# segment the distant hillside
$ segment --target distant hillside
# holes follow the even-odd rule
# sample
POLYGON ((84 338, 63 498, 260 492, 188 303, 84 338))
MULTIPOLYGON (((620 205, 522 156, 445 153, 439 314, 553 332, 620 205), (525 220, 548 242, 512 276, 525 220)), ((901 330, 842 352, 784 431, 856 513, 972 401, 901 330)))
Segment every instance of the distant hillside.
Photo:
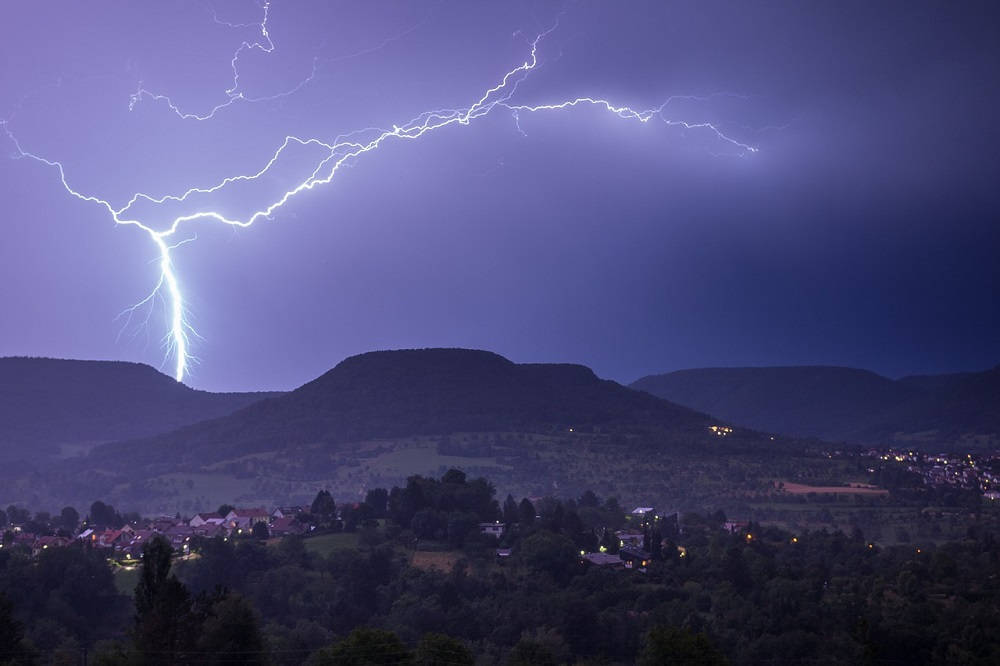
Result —
POLYGON ((726 368, 693 369, 645 377, 634 383, 632 387, 747 427, 795 436, 808 436, 834 441, 920 445, 931 447, 992 445, 1000 432, 1000 368, 978 373, 963 373, 935 376, 912 376, 895 381, 864 370, 836 367, 800 367, 726 368))
POLYGON ((456 349, 429 349, 374 352, 348 358, 326 374, 283 396, 256 403, 232 415, 147 440, 106 446, 94 455, 117 460, 149 461, 153 451, 169 452, 169 459, 179 463, 210 462, 258 452, 319 443, 333 444, 370 439, 487 431, 575 432, 686 433, 703 439, 711 422, 708 416, 596 377, 590 369, 579 365, 517 364, 490 352, 456 349))
POLYGON ((104 442, 148 436, 168 431, 203 420, 216 418, 275 394, 255 393, 217 394, 194 390, 143 364, 120 362, 65 360, 42 358, 0 357, 0 459, 31 457, 58 452, 59 445, 104 442))

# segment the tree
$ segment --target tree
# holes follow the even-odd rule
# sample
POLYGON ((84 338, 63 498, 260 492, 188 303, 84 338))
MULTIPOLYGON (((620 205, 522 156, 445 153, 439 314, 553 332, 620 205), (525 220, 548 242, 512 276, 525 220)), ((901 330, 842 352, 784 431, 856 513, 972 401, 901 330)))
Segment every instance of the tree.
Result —
POLYGON ((114 507, 98 500, 91 504, 89 515, 91 523, 96 525, 110 527, 117 527, 121 525, 120 517, 114 509, 114 507))
POLYGON ((388 491, 384 488, 375 488, 368 491, 365 498, 365 504, 371 507, 373 518, 382 518, 386 517, 388 508, 388 491))
POLYGON ((79 514, 76 509, 70 506, 66 506, 61 511, 59 521, 61 527, 71 533, 75 531, 79 523, 79 514))
POLYGON ((24 626, 14 618, 12 603, 0 592, 0 664, 13 663, 18 663, 23 653, 23 646, 24 626))
POLYGON ((581 496, 578 501, 578 505, 582 507, 591 507, 595 508, 599 506, 600 502, 599 499, 594 492, 588 489, 581 496))
POLYGON ((4 510, 0 509, 0 529, 5 528, 8 524, 8 519, 7 514, 4 510))
POLYGON ((252 526, 251 534, 255 539, 266 540, 270 536, 267 524, 263 521, 258 521, 252 526))
POLYGON ((381 666, 413 664, 413 655, 393 632, 362 627, 354 630, 343 640, 315 654, 309 663, 314 666, 381 666))
POLYGON ((226 595, 211 605, 203 625, 196 649, 205 656, 197 663, 220 664, 242 663, 247 664, 267 664, 266 647, 257 616, 251 604, 240 595, 226 595))
POLYGON ((516 500, 509 493, 503 504, 502 513, 503 520, 508 526, 518 522, 518 506, 516 500))
POLYGON ((649 538, 648 551, 651 555, 653 560, 659 561, 659 560, 663 559, 662 538, 663 539, 661 531, 656 526, 649 531, 649 538))
POLYGON ((519 505, 518 510, 519 522, 522 527, 527 527, 534 524, 536 516, 536 510, 534 506, 527 498, 523 498, 519 505))
POLYGON ((6 510, 7 519, 11 525, 22 525, 30 519, 30 511, 24 508, 20 508, 14 505, 9 505, 6 510))
POLYGON ((318 492, 311 505, 310 512, 314 515, 320 517, 322 521, 327 522, 331 521, 335 517, 336 511, 336 505, 329 491, 324 489, 318 492))
POLYGON ((665 626, 657 626, 647 634, 644 645, 637 662, 641 666, 660 666, 666 664, 691 664, 699 666, 724 666, 728 662, 711 643, 706 635, 702 633, 696 634, 688 630, 665 626))
POLYGON ((424 635, 416 649, 415 658, 415 663, 420 666, 435 666, 439 664, 446 664, 458 666, 474 666, 475 660, 470 650, 459 641, 454 638, 441 634, 429 633, 424 635))
POLYGON ((441 478, 441 482, 447 484, 456 484, 461 485, 466 483, 466 474, 460 470, 452 468, 447 471, 441 478))
POLYGON ((142 662, 146 664, 171 664, 179 662, 179 655, 195 636, 191 599, 187 589, 174 575, 170 574, 172 550, 170 543, 163 537, 158 536, 145 544, 143 548, 143 564, 135 591, 136 618, 134 632, 134 640, 142 662))
POLYGON ((221 517, 225 517, 236 508, 232 505, 228 504, 224 504, 220 505, 217 510, 217 514, 221 517))
POLYGON ((578 552, 573 542, 565 536, 547 531, 538 531, 525 539, 520 543, 517 552, 518 560, 529 569, 536 572, 546 572, 558 581, 566 581, 578 568, 578 552))
POLYGON ((603 547, 606 552, 613 554, 617 554, 619 551, 620 541, 610 529, 604 529, 602 535, 600 542, 600 546, 603 547))

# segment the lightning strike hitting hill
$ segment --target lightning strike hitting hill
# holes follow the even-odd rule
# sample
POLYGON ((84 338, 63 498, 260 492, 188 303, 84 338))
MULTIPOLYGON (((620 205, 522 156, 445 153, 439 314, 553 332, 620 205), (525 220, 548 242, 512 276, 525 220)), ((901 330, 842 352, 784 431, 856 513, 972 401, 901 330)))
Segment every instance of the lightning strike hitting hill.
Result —
MULTIPOLYGON (((198 220, 212 221, 230 226, 249 227, 262 218, 268 218, 297 194, 330 182, 344 165, 392 140, 413 140, 449 126, 463 126, 498 109, 511 112, 517 122, 518 114, 565 110, 581 106, 601 108, 623 119, 647 123, 655 118, 668 125, 710 132, 717 140, 747 153, 756 152, 756 148, 725 135, 714 123, 691 122, 669 118, 665 115, 668 105, 678 97, 669 98, 659 107, 642 110, 616 105, 607 100, 585 96, 546 104, 513 103, 512 99, 519 85, 538 65, 537 47, 550 30, 534 38, 526 61, 512 69, 468 107, 427 111, 407 122, 384 129, 366 129, 340 136, 331 142, 288 135, 264 166, 253 173, 230 176, 213 185, 192 188, 179 194, 155 195, 137 191, 124 205, 116 206, 104 198, 80 192, 71 186, 62 163, 25 150, 10 128, 8 120, 0 121, 5 133, 13 143, 18 158, 28 158, 55 169, 65 190, 75 198, 104 207, 116 224, 135 227, 145 232, 158 249, 160 277, 151 294, 128 311, 148 303, 156 296, 164 296, 169 308, 166 354, 174 357, 174 377, 183 381, 191 358, 190 341, 195 332, 187 320, 183 292, 171 258, 171 251, 186 240, 175 240, 182 228, 198 220), (140 201, 153 206, 186 202, 194 196, 215 193, 233 183, 253 181, 268 173, 290 145, 319 147, 323 152, 308 176, 263 207, 241 218, 229 217, 215 210, 198 210, 175 217, 166 226, 158 227, 131 211, 140 201)), ((233 86, 226 92, 229 100, 203 115, 184 113, 166 97, 151 94, 141 88, 132 98, 133 105, 143 96, 164 100, 172 111, 184 119, 206 120, 231 103, 247 99, 239 89, 238 60, 242 52, 255 48, 269 53, 273 46, 266 28, 267 7, 265 3, 260 42, 244 42, 233 56, 233 86)))

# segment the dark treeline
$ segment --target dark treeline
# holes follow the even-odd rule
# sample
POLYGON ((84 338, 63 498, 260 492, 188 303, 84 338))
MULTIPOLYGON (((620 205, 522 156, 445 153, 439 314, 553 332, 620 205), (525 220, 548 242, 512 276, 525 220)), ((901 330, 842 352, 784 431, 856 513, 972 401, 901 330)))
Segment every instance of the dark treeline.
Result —
POLYGON ((330 495, 321 492, 310 509, 322 532, 357 531, 357 545, 320 554, 306 546, 311 538, 198 540, 189 559, 176 561, 167 542, 157 539, 147 544, 133 600, 118 593, 104 555, 81 545, 41 552, 35 557, 14 547, 0 550, 0 663, 79 663, 84 648, 94 664, 200 664, 204 663, 317 664, 535 664, 790 663, 939 663, 1000 664, 999 542, 991 531, 971 527, 964 539, 936 546, 879 548, 861 534, 819 531, 796 534, 752 523, 738 534, 722 531, 723 515, 686 514, 677 522, 628 520, 616 501, 586 493, 576 500, 496 500, 490 483, 452 470, 439 479, 411 477, 405 487, 371 491, 365 503, 338 508, 330 495), (583 564, 580 551, 618 550, 614 529, 624 526, 640 534, 650 560, 644 572, 583 564), (450 566, 437 570, 414 565, 414 549, 451 556, 450 566), (501 539, 481 534, 480 523, 506 523, 501 539))

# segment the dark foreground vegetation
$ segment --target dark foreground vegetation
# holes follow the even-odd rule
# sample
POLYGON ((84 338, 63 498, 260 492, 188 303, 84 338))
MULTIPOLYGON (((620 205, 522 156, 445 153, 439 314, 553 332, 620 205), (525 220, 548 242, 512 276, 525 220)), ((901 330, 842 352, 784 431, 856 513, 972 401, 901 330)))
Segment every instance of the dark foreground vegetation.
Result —
POLYGON ((496 501, 491 484, 453 470, 439 480, 413 476, 404 487, 369 493, 367 502, 338 510, 329 495, 318 496, 307 519, 320 526, 307 536, 266 540, 264 529, 240 538, 195 539, 184 558, 159 536, 146 545, 141 566, 131 572, 114 570, 105 553, 81 544, 32 552, 8 543, 0 551, 0 663, 31 664, 445 664, 884 663, 1000 664, 1000 541, 989 527, 970 527, 963 538, 937 545, 878 547, 860 533, 816 531, 797 533, 751 523, 734 532, 723 529, 725 515, 686 514, 676 519, 626 516, 616 501, 586 493, 577 500, 496 501), (640 553, 630 570, 614 564, 622 527, 642 541, 617 557, 640 553), (483 523, 506 524, 501 538, 483 534, 483 523), (115 585, 130 574, 134 591, 131 598, 115 585), (607 566, 591 563, 580 553, 602 552, 607 566))

